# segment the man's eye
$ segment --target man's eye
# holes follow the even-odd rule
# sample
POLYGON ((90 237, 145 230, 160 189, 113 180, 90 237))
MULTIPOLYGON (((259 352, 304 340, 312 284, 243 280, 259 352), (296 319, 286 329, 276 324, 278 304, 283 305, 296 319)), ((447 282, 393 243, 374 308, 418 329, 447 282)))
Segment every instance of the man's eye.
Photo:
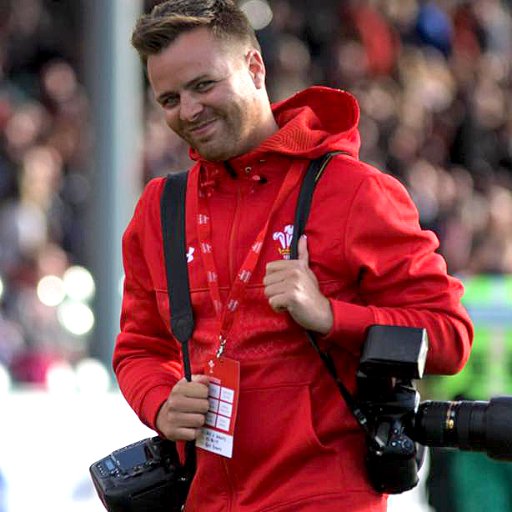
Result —
POLYGON ((161 103, 164 108, 168 108, 176 106, 179 102, 179 99, 176 97, 166 97, 161 103))
POLYGON ((203 81, 199 82, 196 86, 196 90, 202 92, 200 91, 205 91, 211 87, 214 83, 213 81, 209 80, 207 81, 203 81))

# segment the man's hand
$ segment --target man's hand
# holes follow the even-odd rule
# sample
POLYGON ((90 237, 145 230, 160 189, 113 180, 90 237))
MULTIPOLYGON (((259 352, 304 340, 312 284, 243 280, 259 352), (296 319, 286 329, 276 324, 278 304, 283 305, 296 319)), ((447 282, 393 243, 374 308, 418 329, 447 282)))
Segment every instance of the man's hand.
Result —
POLYGON ((318 281, 316 277, 309 267, 309 257, 306 237, 302 236, 298 243, 298 260, 280 260, 271 262, 267 264, 265 277, 263 281, 265 288, 265 294, 269 301, 270 306, 277 312, 287 311, 297 323, 306 329, 326 334, 332 329, 333 317, 329 301, 320 291, 318 281))
POLYGON ((191 383, 184 378, 177 382, 171 391, 167 400, 160 409, 157 416, 156 425, 157 429, 168 439, 175 441, 182 440, 187 441, 194 440, 199 435, 199 429, 205 424, 205 416, 209 408, 208 395, 208 386, 209 382, 208 377, 201 375, 193 375, 191 383))

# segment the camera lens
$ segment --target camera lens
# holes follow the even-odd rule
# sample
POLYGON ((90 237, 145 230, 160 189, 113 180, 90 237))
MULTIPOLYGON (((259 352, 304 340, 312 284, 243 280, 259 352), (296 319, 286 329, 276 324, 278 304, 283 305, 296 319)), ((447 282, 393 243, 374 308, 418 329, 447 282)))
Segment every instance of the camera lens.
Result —
POLYGON ((512 423, 512 397, 497 397, 488 402, 484 401, 453 401, 449 402, 433 401, 426 401, 421 403, 415 418, 414 437, 416 441, 427 446, 452 447, 473 451, 485 451, 491 457, 497 459, 512 460, 512 431, 509 427, 512 423))

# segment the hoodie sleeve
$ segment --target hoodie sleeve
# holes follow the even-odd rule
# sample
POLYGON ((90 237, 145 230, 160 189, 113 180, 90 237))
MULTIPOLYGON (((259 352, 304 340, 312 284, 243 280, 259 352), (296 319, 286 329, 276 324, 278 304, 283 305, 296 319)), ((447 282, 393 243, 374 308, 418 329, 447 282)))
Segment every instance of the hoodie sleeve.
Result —
POLYGON ((445 262, 441 255, 435 252, 439 244, 434 234, 420 228, 417 210, 404 187, 393 177, 380 173, 368 175, 362 182, 353 199, 348 218, 344 246, 345 259, 357 281, 362 305, 353 304, 330 298, 334 321, 331 331, 324 337, 324 341, 337 343, 353 353, 359 354, 365 337, 367 328, 373 324, 404 326, 426 328, 429 336, 429 349, 426 367, 427 373, 452 374, 460 371, 468 359, 473 336, 473 328, 469 316, 461 304, 463 286, 458 280, 448 275, 445 262))
POLYGON ((142 241, 147 232, 147 219, 150 208, 159 205, 160 193, 162 188, 159 184, 160 180, 153 180, 146 188, 136 207, 134 215, 123 236, 123 261, 125 276, 120 325, 121 329, 116 341, 113 357, 113 368, 123 395, 144 424, 155 430, 156 416, 161 406, 167 398, 173 386, 181 376, 181 363, 179 347, 159 315, 156 297, 143 247, 142 241))

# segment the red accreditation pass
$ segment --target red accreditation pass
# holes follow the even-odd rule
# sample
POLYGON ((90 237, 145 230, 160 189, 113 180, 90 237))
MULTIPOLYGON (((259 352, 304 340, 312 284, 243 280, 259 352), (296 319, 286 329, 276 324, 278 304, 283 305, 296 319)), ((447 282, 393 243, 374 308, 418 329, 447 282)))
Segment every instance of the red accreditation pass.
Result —
POLYGON ((209 391, 209 410, 206 416, 206 423, 196 441, 196 446, 228 458, 232 458, 233 442, 240 386, 240 362, 235 360, 222 357, 210 361, 205 367, 205 374, 210 378, 209 391))

